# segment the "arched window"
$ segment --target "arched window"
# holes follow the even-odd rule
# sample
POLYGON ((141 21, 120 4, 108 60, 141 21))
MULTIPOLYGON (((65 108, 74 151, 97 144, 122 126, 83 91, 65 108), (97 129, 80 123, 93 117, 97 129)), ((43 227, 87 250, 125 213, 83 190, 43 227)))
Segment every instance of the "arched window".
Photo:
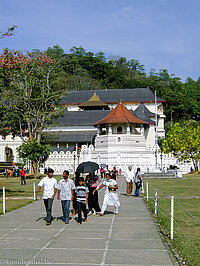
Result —
POLYGON ((118 143, 122 142, 121 137, 118 137, 117 140, 118 143))
POLYGON ((117 133, 120 134, 122 133, 122 126, 118 126, 117 129, 117 133))

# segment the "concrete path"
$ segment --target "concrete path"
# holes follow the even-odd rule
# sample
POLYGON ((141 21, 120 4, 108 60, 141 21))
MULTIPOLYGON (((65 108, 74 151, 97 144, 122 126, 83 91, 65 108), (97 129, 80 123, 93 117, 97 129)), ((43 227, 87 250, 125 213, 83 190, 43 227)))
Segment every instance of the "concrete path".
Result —
MULTIPOLYGON (((118 178, 120 200, 121 202, 120 213, 117 217, 112 213, 113 207, 108 207, 108 213, 104 216, 93 215, 88 217, 88 222, 79 226, 73 217, 69 225, 66 225, 60 220, 55 219, 50 226, 46 226, 44 219, 45 214, 42 200, 33 203, 0 217, 0 265, 80 265, 170 265, 174 265, 170 256, 164 245, 148 211, 145 206, 143 199, 124 196, 125 186, 123 178, 118 178)), ((53 214, 56 218, 61 216, 61 204, 55 199, 53 209, 53 214)), ((100 203, 103 199, 104 188, 100 192, 100 203)))

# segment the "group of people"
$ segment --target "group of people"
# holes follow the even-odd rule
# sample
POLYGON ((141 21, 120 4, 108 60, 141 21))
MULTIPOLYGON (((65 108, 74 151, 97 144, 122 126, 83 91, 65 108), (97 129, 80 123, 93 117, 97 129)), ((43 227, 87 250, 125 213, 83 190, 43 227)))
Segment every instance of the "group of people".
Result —
POLYGON ((43 199, 47 214, 46 219, 46 225, 50 225, 53 219, 52 213, 52 209, 53 201, 57 192, 57 199, 61 200, 61 204, 63 213, 63 220, 67 225, 69 222, 69 216, 70 212, 69 209, 71 200, 73 203, 73 216, 78 212, 78 224, 82 224, 82 210, 84 215, 84 221, 87 222, 87 217, 90 215, 96 215, 98 212, 100 216, 103 216, 106 210, 107 205, 114 206, 116 216, 119 212, 119 208, 120 204, 117 192, 118 186, 117 181, 112 178, 110 172, 106 172, 105 181, 103 181, 93 172, 86 176, 86 178, 81 177, 79 173, 76 173, 75 180, 69 179, 69 171, 65 170, 63 173, 63 178, 57 184, 57 180, 53 176, 54 170, 49 168, 48 171, 48 175, 41 180, 38 185, 38 189, 36 195, 36 199, 40 191, 44 186, 43 195, 43 199), (101 210, 98 201, 98 191, 104 187, 106 188, 103 202, 101 210), (87 212, 86 206, 88 202, 88 206, 89 212, 87 212))
POLYGON ((119 169, 119 173, 116 168, 117 167, 113 167, 112 171, 111 169, 110 171, 107 164, 105 170, 102 166, 100 169, 101 178, 104 178, 105 176, 105 174, 109 172, 111 175, 112 179, 116 180, 117 176, 117 175, 121 175, 121 169, 119 169))
MULTIPOLYGON (((93 172, 89 173, 85 178, 80 176, 80 173, 76 173, 74 180, 69 179, 69 171, 65 170, 63 173, 63 178, 57 184, 57 180, 53 176, 54 170, 49 168, 46 176, 39 182, 36 197, 37 198, 40 191, 44 186, 43 195, 43 199, 47 214, 46 219, 46 224, 50 225, 53 219, 52 214, 52 209, 53 201, 57 192, 57 199, 61 201, 62 210, 63 214, 63 220, 67 225, 69 222, 70 206, 70 202, 73 201, 73 216, 78 212, 78 217, 77 221, 80 225, 82 222, 82 211, 84 215, 84 221, 87 222, 87 217, 91 215, 96 215, 98 212, 100 216, 104 216, 107 206, 114 206, 116 216, 119 212, 120 203, 117 192, 118 186, 116 179, 118 173, 115 166, 112 171, 107 171, 105 174, 105 179, 104 181, 100 178, 93 172), (103 203, 101 209, 98 201, 98 190, 103 189, 101 188, 105 187, 105 193, 103 203), (88 211, 87 208, 87 203, 88 205, 88 211)), ((124 177, 127 185, 126 194, 128 196, 132 195, 133 183, 135 183, 135 189, 134 196, 139 198, 140 194, 140 188, 142 185, 142 178, 140 168, 137 168, 136 174, 134 171, 131 165, 130 165, 127 170, 124 177)))
POLYGON ((131 196, 133 187, 133 182, 135 185, 135 190, 134 195, 135 197, 139 197, 140 195, 140 189, 142 185, 142 174, 141 176, 140 168, 137 168, 137 170, 135 174, 134 171, 131 165, 130 165, 127 170, 124 177, 127 185, 126 196, 131 196))
POLYGON ((21 176, 21 185, 26 185, 26 181, 25 177, 27 172, 25 168, 24 170, 23 166, 20 170, 20 168, 16 168, 14 167, 11 169, 5 169, 4 174, 7 178, 8 176, 11 177, 17 177, 21 176))

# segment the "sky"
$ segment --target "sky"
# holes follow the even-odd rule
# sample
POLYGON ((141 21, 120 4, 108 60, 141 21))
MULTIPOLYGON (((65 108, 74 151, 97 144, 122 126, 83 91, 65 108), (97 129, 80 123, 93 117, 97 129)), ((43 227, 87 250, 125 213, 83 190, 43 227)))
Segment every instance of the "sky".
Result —
POLYGON ((169 73, 181 78, 183 82, 189 77, 197 80, 200 75, 200 0, 0 0, 0 30, 1 32, 14 25, 18 25, 14 36, 0 39, 0 52, 5 48, 24 51, 35 49, 39 49, 42 51, 57 44, 64 49, 67 54, 73 46, 77 47, 81 46, 88 52, 92 52, 96 53, 100 51, 104 52, 106 57, 115 56, 119 56, 126 57, 128 60, 135 59, 145 66, 145 70, 148 75, 151 68, 154 68, 158 73, 160 69, 168 69, 169 73))

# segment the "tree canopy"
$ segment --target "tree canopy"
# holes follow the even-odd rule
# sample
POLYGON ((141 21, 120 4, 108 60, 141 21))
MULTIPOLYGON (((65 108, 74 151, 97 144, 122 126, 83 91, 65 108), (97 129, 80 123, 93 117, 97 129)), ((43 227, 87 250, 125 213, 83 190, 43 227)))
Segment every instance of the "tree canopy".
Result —
POLYGON ((180 123, 175 123, 173 127, 172 127, 167 131, 166 136, 160 143, 162 150, 166 153, 172 153, 181 161, 186 161, 190 160, 193 162, 194 168, 197 172, 198 168, 198 161, 200 158, 200 124, 199 122, 191 121, 186 121, 188 122, 180 123))
POLYGON ((113 56, 106 58, 104 53, 101 51, 95 54, 91 52, 87 52, 82 46, 78 47, 74 46, 70 49, 70 53, 65 53, 63 49, 57 45, 52 48, 47 48, 48 55, 63 58, 63 64, 62 68, 66 76, 66 89, 80 90, 85 89, 92 89, 96 90, 101 89, 107 89, 140 88, 148 87, 154 92, 156 89, 158 97, 166 99, 166 103, 164 106, 164 110, 166 117, 166 122, 170 121, 172 124, 183 119, 184 120, 190 119, 199 120, 200 118, 200 78, 196 81, 189 77, 184 83, 181 79, 173 74, 169 74, 167 69, 161 69, 158 71, 151 69, 149 73, 146 73, 145 66, 135 59, 128 60, 124 57, 117 56, 113 56))
POLYGON ((28 141, 36 141, 39 145, 41 141, 42 131, 48 122, 60 115, 60 112, 62 108, 59 104, 59 102, 67 90, 63 85, 64 77, 58 61, 52 59, 44 53, 36 52, 38 53, 30 53, 25 55, 19 52, 15 52, 5 49, 0 58, 0 62, 1 68, 0 72, 1 80, 1 106, 0 129, 4 130, 8 128, 8 133, 12 133, 14 135, 18 135, 26 141, 24 137, 28 135, 28 141))
MULTIPOLYGON (((5 49, 0 57, 0 88, 1 92, 0 97, 1 101, 0 116, 0 131, 1 135, 5 136, 9 134, 20 136, 29 149, 30 143, 34 143, 38 145, 37 148, 43 151, 41 143, 42 139, 42 133, 46 126, 61 114, 63 107, 59 104, 66 91, 64 84, 65 80, 65 76, 60 65, 61 61, 60 59, 53 59, 44 52, 34 51, 31 53, 24 54, 17 51, 12 51, 5 49)), ((39 157, 35 162, 31 156, 33 170, 36 169, 41 158, 39 157)), ((22 150, 25 150, 24 145, 22 150)))
POLYGON ((20 158, 22 158, 25 163, 29 160, 31 161, 31 164, 33 171, 34 176, 37 177, 38 173, 38 165, 39 163, 43 163, 47 160, 51 150, 50 145, 46 144, 41 145, 36 142, 31 142, 27 143, 24 143, 17 148, 20 158))

